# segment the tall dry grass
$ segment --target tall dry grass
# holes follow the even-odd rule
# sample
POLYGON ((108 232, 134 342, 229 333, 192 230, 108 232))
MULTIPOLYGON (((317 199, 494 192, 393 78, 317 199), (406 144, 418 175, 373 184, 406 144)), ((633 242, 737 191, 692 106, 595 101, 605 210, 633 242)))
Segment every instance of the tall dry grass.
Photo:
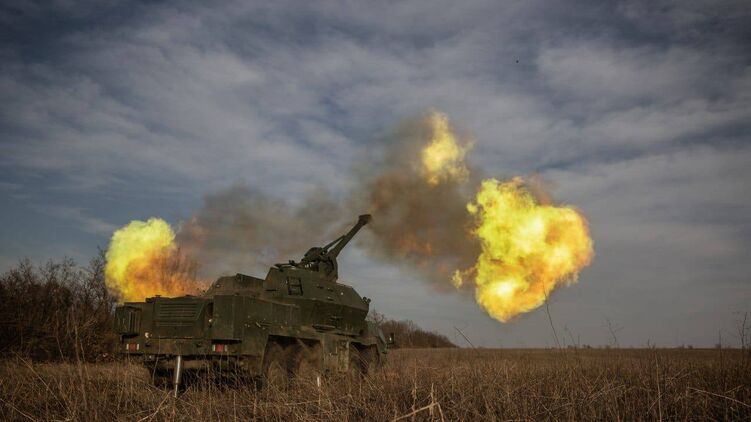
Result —
POLYGON ((259 391, 250 386, 232 387, 200 382, 191 386, 176 399, 168 391, 151 386, 147 372, 138 365, 122 362, 98 364, 39 364, 21 360, 6 361, 0 364, 0 419, 10 420, 389 420, 402 417, 406 420, 502 420, 751 420, 751 368, 747 356, 737 350, 538 350, 408 349, 393 351, 389 361, 382 371, 366 379, 329 377, 318 387, 312 378, 285 388, 270 387, 259 391))

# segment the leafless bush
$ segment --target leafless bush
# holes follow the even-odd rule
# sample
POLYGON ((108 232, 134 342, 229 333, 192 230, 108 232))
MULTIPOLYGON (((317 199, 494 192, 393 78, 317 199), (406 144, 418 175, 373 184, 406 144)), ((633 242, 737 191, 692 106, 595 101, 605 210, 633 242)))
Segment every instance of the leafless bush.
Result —
POLYGON ((433 332, 428 331, 421 328, 411 320, 393 320, 386 317, 373 309, 368 316, 369 320, 375 322, 387 336, 392 334, 395 340, 394 348, 434 348, 457 347, 446 336, 433 332))
POLYGON ((22 260, 18 265, 0 276, 0 353, 27 356, 37 360, 65 360, 70 359, 91 361, 110 355, 114 336, 111 329, 114 299, 109 293, 104 282, 104 259, 101 253, 84 268, 79 267, 69 258, 56 263, 52 261, 36 268, 29 259, 22 260))

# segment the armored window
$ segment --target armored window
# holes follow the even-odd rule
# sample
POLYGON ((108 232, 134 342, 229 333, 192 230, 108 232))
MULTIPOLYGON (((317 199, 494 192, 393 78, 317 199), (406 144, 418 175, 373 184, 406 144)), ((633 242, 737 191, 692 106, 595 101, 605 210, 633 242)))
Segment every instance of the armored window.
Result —
POLYGON ((302 290, 301 279, 296 277, 288 277, 287 279, 287 283, 288 291, 289 295, 302 295, 302 290))

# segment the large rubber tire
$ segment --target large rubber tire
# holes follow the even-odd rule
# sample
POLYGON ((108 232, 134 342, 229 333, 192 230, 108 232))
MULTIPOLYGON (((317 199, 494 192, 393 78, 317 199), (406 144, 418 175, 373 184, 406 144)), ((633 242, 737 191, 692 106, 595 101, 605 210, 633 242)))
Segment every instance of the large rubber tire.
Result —
POLYGON ((172 388, 174 380, 174 370, 169 369, 157 368, 147 368, 153 384, 155 386, 158 388, 172 388))
POLYGON ((369 346, 360 350, 360 370, 363 375, 371 375, 377 371, 381 366, 381 359, 376 346, 369 346))
POLYGON ((262 386, 283 389, 287 387, 292 374, 289 359, 289 351, 282 347, 280 344, 270 341, 267 346, 264 356, 262 376, 262 386))
POLYGON ((350 351, 350 364, 349 373, 363 377, 371 375, 379 369, 381 365, 380 356, 375 346, 358 348, 352 344, 350 351))
POLYGON ((294 352, 291 361, 292 371, 297 379, 303 382, 315 382, 317 378, 322 375, 322 361, 323 363, 322 347, 319 341, 311 344, 306 344, 302 343, 294 346, 294 352))

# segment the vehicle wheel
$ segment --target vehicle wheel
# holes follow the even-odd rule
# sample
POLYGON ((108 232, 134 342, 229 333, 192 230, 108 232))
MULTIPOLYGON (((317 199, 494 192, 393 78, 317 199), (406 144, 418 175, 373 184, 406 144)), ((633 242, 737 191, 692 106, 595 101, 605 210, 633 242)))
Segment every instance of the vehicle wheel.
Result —
POLYGON ((348 373, 351 377, 355 377, 359 378, 366 374, 364 370, 365 367, 363 363, 364 358, 359 349, 353 345, 350 345, 349 354, 349 362, 348 373))
POLYGON ((312 344, 299 344, 295 346, 295 352, 292 361, 293 371, 296 378, 305 381, 314 381, 317 377, 321 375, 322 361, 322 348, 320 342, 316 342, 312 344))
POLYGON ((148 368, 152 381, 153 385, 159 388, 172 388, 174 379, 174 370, 159 368, 148 368))
POLYGON ((290 378, 290 368, 288 356, 283 347, 277 343, 269 342, 264 356, 263 369, 263 381, 264 386, 273 386, 277 388, 285 388, 290 378))
POLYGON ((252 383, 253 377, 248 374, 246 370, 238 368, 235 368, 230 370, 213 373, 213 384, 223 386, 229 386, 238 387, 252 383))
POLYGON ((377 371, 377 370, 381 365, 380 356, 376 346, 371 346, 360 350, 360 370, 363 375, 370 375, 377 371))
POLYGON ((374 346, 359 348, 351 345, 350 354, 350 373, 359 375, 360 376, 366 376, 372 374, 377 371, 381 363, 377 348, 374 346))

